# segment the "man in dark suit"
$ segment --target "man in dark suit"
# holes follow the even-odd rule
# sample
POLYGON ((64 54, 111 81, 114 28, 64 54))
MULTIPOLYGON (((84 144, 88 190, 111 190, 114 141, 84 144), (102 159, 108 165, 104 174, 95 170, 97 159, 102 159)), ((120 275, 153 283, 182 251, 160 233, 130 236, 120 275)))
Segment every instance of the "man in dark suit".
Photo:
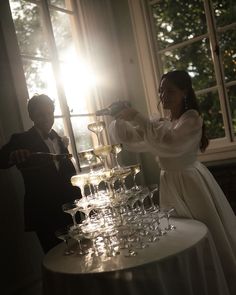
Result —
POLYGON ((7 169, 15 164, 20 171, 24 180, 25 192, 24 205, 25 227, 25 231, 35 231, 45 252, 56 245, 59 241, 55 236, 55 230, 61 227, 72 223, 71 217, 62 211, 62 204, 81 197, 81 193, 79 188, 71 185, 70 177, 76 174, 73 164, 70 159, 68 150, 62 139, 52 128, 54 121, 54 103, 47 95, 35 95, 28 101, 28 111, 30 119, 34 122, 34 126, 25 132, 17 134, 13 134, 8 143, 1 148, 0 153, 0 168, 7 169), (56 158, 49 154, 60 154, 56 158))

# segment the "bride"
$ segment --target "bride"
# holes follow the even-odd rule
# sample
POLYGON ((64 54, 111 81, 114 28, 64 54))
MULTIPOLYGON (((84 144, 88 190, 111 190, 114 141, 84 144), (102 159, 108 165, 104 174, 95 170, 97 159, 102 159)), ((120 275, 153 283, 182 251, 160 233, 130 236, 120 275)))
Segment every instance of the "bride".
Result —
POLYGON ((124 148, 132 151, 141 152, 149 151, 156 155, 161 169, 160 176, 160 207, 174 207, 178 216, 196 219, 207 225, 213 237, 222 265, 227 280, 232 294, 236 294, 235 283, 236 285, 236 217, 223 192, 208 169, 196 159, 199 151, 204 152, 208 145, 208 140, 205 134, 205 126, 199 110, 196 96, 192 87, 192 83, 191 78, 187 72, 176 70, 163 75, 160 84, 160 98, 164 109, 170 111, 170 118, 166 119, 152 120, 146 118, 136 110, 127 106, 122 109, 115 117, 109 127, 109 132, 112 140, 123 144, 124 148))

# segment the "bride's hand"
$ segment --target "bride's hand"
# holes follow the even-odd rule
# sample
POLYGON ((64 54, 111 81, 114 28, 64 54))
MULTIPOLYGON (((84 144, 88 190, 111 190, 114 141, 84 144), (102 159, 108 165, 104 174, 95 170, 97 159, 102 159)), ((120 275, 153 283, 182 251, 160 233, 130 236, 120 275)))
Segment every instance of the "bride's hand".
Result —
POLYGON ((134 109, 129 107, 126 107, 120 111, 115 117, 117 119, 122 119, 126 121, 132 121, 134 118, 138 113, 138 111, 134 109))

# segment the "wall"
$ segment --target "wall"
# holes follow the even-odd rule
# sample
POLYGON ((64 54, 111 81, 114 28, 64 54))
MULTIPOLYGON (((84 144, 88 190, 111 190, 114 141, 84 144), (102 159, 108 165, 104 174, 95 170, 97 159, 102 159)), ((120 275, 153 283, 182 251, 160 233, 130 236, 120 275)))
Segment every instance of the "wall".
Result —
POLYGON ((236 214, 236 158, 234 159, 222 161, 212 162, 205 163, 210 171, 214 176, 216 180, 225 194, 235 214, 236 214))
MULTIPOLYGON (((23 221, 23 198, 24 190, 22 178, 15 167, 7 170, 0 170, 0 186, 1 190, 0 220, 1 233, 0 256, 2 274, 1 287, 1 294, 12 294, 22 288, 26 288, 41 277, 41 268, 42 250, 34 233, 25 233, 23 221)), ((6 46, 6 29, 9 30, 9 24, 6 25, 6 17, 9 12, 8 6, 2 1, 0 7, 0 98, 0 148, 9 138, 12 133, 23 131, 23 123, 21 119, 19 106, 16 97, 16 90, 9 61, 9 55, 6 46)), ((7 44, 9 46, 14 44, 7 44)))
MULTIPOLYGON (((115 33, 117 38, 117 43, 119 47, 120 53, 124 76, 124 80, 126 81, 127 93, 127 97, 135 108, 145 115, 149 115, 148 114, 147 108, 144 96, 144 88, 141 77, 138 59, 132 27, 129 10, 128 1, 126 0, 121 0, 117 1, 110 1, 113 13, 113 17, 115 33)), ((159 168, 155 160, 154 156, 148 153, 142 153, 138 155, 131 155, 131 153, 123 154, 124 163, 129 163, 135 161, 140 160, 142 165, 142 172, 144 180, 143 181, 148 184, 159 183, 159 168)))

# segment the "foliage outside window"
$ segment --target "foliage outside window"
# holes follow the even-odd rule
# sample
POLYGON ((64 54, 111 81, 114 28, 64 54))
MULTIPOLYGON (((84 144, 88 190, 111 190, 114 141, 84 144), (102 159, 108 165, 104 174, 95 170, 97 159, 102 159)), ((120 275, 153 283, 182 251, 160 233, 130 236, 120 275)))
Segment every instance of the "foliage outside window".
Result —
POLYGON ((200 108, 206 123, 208 135, 209 139, 216 139, 223 138, 229 143, 235 141, 236 131, 236 5, 235 1, 229 0, 225 0, 221 1, 217 0, 178 0, 174 1, 168 0, 161 0, 151 1, 145 1, 151 25, 157 66, 161 74, 170 70, 177 69, 183 69, 189 72, 193 80, 193 85, 199 100, 200 108))

